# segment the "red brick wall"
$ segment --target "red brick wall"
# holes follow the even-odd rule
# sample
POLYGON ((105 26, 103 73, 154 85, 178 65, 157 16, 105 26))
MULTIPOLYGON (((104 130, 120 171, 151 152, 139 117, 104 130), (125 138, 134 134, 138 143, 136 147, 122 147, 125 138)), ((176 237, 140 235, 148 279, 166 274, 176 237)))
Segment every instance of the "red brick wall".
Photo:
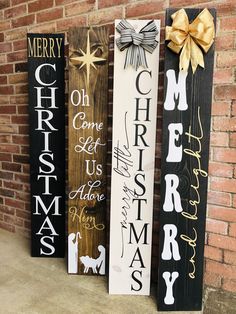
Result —
MULTIPOLYGON (((39 0, 35 1, 15 0, 0 0, 0 7, 0 227, 7 230, 28 235, 30 227, 29 180, 29 161, 27 97, 26 46, 26 32, 66 32, 70 26, 111 24, 115 18, 160 18, 163 26, 164 20, 164 10, 168 7, 193 7, 192 3, 202 7, 216 7, 218 12, 213 99, 209 178, 208 209, 205 256, 206 261, 205 284, 215 287, 236 292, 236 165, 236 133, 236 86, 235 82, 236 72, 236 0, 217 0, 213 1, 195 0, 149 0, 145 1, 125 0, 39 0)), ((153 265, 157 263, 159 183, 160 171, 160 158, 163 88, 163 44, 164 32, 162 27, 161 39, 162 37, 160 69, 160 80, 157 125, 157 140, 155 188, 156 193, 155 198, 153 252, 153 265)), ((111 107, 112 93, 110 92, 109 110, 111 114, 111 107)), ((152 277, 156 277, 156 266, 152 277)), ((112 77, 112 63, 109 70, 112 77)))

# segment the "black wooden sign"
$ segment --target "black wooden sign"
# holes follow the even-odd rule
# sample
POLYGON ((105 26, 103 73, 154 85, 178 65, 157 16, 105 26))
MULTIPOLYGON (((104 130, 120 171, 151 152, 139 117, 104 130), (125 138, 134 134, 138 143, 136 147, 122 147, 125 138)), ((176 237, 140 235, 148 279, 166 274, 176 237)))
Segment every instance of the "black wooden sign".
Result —
POLYGON ((35 257, 63 257, 65 252, 65 126, 64 85, 64 35, 60 34, 27 34, 28 46, 28 71, 29 93, 30 145, 30 164, 31 168, 30 172, 31 186, 31 254, 35 257))
MULTIPOLYGON (((198 66, 194 75, 190 64, 187 72, 179 71, 180 56, 166 46, 165 53, 165 73, 162 150, 161 181, 160 242, 159 272, 158 285, 158 310, 162 311, 193 310, 201 310, 202 304, 202 291, 204 248, 207 190, 207 179, 209 147, 213 68, 214 56, 214 43, 207 53, 203 53, 205 68, 198 66)), ((185 9, 190 23, 199 15, 202 9, 185 9)), ((166 25, 172 25, 171 15, 178 10, 169 8, 166 13, 166 25)), ((212 8, 210 12, 215 22, 216 12, 212 8)))

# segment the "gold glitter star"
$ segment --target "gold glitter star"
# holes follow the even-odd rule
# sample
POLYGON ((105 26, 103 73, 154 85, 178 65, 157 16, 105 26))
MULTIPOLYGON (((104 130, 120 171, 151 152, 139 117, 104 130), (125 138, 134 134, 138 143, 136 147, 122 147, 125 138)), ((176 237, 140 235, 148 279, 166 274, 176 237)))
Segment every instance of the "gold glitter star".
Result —
POLYGON ((97 52, 98 48, 93 52, 91 54, 90 47, 90 41, 89 32, 88 30, 87 37, 87 48, 86 52, 82 51, 82 49, 79 49, 82 54, 82 56, 69 58, 74 65, 77 65, 81 63, 82 61, 82 64, 79 69, 86 65, 87 77, 87 84, 89 83, 90 71, 90 66, 93 66, 93 68, 97 69, 94 63, 97 62, 105 61, 107 59, 100 58, 95 56, 96 52, 97 52))

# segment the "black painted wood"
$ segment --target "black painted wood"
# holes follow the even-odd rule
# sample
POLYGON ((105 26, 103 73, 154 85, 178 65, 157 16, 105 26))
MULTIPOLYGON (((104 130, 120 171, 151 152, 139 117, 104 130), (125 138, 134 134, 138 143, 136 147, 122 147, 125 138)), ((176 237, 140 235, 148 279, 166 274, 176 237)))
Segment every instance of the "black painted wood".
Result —
POLYGON ((28 71, 29 93, 29 112, 30 134, 30 171, 31 193, 31 254, 35 257, 64 257, 65 251, 65 105, 64 100, 65 96, 64 87, 64 35, 60 34, 27 34, 28 48, 28 71), (55 105, 51 99, 41 99, 41 107, 37 97, 37 87, 41 87, 41 97, 50 96, 53 91, 49 88, 55 88, 55 105), (48 64, 43 66, 40 71, 38 81, 36 78, 37 68, 43 64, 48 64), (47 180, 49 180, 48 192, 45 186, 47 180), (42 122, 41 118, 45 119, 48 118, 48 122, 42 122), (55 176, 47 179, 48 176, 55 176), (38 177, 41 175, 46 177, 38 177))
MULTIPOLYGON (((200 126, 198 120, 198 106, 200 109, 200 115, 203 131, 203 137, 200 142, 202 146, 200 155, 201 169, 207 171, 208 165, 211 109, 213 68, 214 60, 214 43, 206 55, 204 53, 205 69, 198 66, 194 76, 190 67, 189 68, 186 83, 188 110, 184 111, 179 111, 176 106, 173 111, 168 111, 164 109, 163 114, 162 160, 161 171, 161 200, 160 223, 159 267, 158 290, 158 310, 163 311, 194 310, 201 310, 202 306, 202 294, 203 272, 205 229, 206 208, 207 198, 207 178, 200 175, 196 176, 193 171, 194 168, 198 168, 198 163, 196 158, 183 152, 182 162, 167 162, 166 159, 168 151, 169 137, 168 127, 170 123, 183 123, 183 133, 175 145, 183 145, 183 149, 191 149, 195 152, 198 148, 198 144, 196 140, 189 143, 185 132, 188 132, 190 124, 192 127, 192 134, 200 134, 200 126), (197 177, 199 180, 199 187, 200 203, 198 207, 196 220, 188 219, 176 211, 168 212, 163 211, 163 205, 166 191, 165 174, 176 174, 179 179, 179 186, 177 190, 180 194, 183 211, 192 213, 193 209, 189 204, 189 200, 196 200, 196 192, 190 185, 196 185, 197 177), (176 261, 172 258, 171 260, 162 260, 161 254, 163 250, 164 238, 163 226, 167 224, 174 224, 178 230, 176 240, 179 246, 180 260, 176 261), (166 293, 166 285, 162 275, 164 271, 172 272, 177 271, 180 275, 175 281, 173 288, 174 303, 170 305, 165 304, 164 300, 166 293), (194 235, 193 227, 196 229, 197 235, 196 246, 196 256, 193 258, 196 269, 194 273, 195 278, 193 280, 188 276, 192 269, 192 264, 190 260, 193 254, 193 248, 190 243, 181 239, 180 235, 186 235, 193 239, 194 235)), ((175 73, 178 77, 179 69, 179 55, 175 54, 168 47, 166 42, 165 53, 165 67, 164 100, 166 96, 167 84, 166 72, 170 69, 175 70, 175 73)), ((201 11, 201 9, 186 9, 187 14, 191 23, 201 11)), ((178 9, 167 9, 166 14, 166 25, 172 25, 171 15, 178 9)), ((216 20, 216 10, 210 9, 211 13, 216 20)), ((178 104, 178 98, 175 103, 178 104)))

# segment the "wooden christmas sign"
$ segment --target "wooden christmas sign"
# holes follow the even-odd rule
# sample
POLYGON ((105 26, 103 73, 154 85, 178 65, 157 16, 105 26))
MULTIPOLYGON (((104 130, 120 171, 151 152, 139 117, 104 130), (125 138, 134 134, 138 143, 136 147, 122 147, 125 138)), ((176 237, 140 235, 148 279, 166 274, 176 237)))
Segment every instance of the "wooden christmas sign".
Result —
POLYGON ((39 257, 63 257, 65 252, 65 142, 65 118, 64 95, 64 35, 60 34, 27 34, 28 52, 28 66, 29 100, 30 138, 30 169, 31 191, 31 208, 32 212, 31 219, 31 244, 31 248, 32 256, 39 257))
POLYGON ((109 294, 131 294, 148 295, 150 291, 151 255, 154 176, 157 98, 159 54, 159 42, 160 20, 116 20, 114 67, 113 125, 112 168, 111 198, 110 233, 109 288, 109 294))
POLYGON ((106 216, 106 174, 107 136, 107 99, 108 77, 108 31, 106 27, 83 28, 72 28, 69 32, 69 119, 68 127, 69 132, 69 151, 68 182, 69 186, 68 197, 68 272, 75 274, 94 274, 105 275, 106 216))
POLYGON ((175 311, 180 310, 184 311, 201 310, 202 304, 202 290, 205 226, 207 190, 209 143, 214 53, 214 27, 216 14, 214 9, 188 9, 184 10, 168 9, 166 13, 166 37, 164 99, 162 153, 161 180, 160 244, 159 272, 158 285, 158 310, 163 311, 175 311))

